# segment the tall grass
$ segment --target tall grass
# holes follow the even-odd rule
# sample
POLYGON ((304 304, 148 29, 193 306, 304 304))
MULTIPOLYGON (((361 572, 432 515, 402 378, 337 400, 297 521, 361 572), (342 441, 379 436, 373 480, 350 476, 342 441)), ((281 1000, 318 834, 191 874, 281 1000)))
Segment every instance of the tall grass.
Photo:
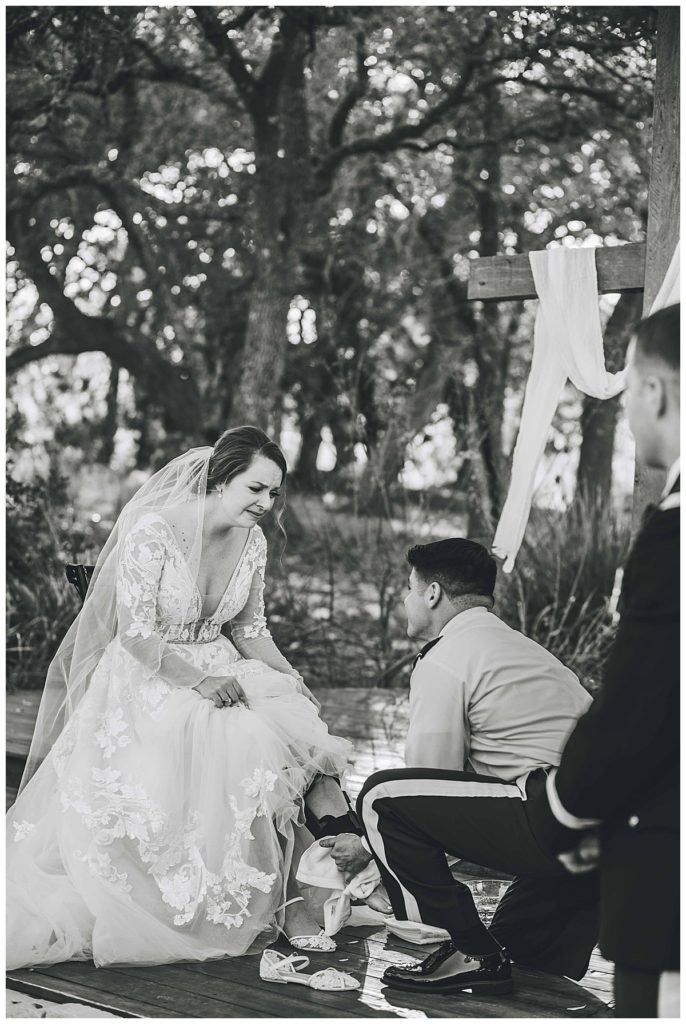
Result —
POLYGON ((629 518, 579 500, 565 515, 534 510, 523 546, 511 577, 501 573, 496 594, 496 609, 506 621, 545 647, 576 673, 589 691, 596 692, 615 629, 610 603, 616 572, 626 557, 630 533, 629 518))

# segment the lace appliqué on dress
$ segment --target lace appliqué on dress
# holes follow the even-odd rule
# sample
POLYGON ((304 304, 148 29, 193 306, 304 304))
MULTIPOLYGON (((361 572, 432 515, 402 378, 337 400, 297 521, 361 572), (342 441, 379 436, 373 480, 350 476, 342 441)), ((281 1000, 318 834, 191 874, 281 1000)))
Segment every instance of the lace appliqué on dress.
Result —
POLYGON ((94 738, 102 749, 104 758, 110 758, 117 750, 126 746, 131 742, 130 738, 127 734, 127 724, 124 720, 124 709, 120 707, 115 710, 109 711, 97 716, 101 727, 95 732, 94 738))
POLYGON ((253 590, 256 598, 250 620, 237 622, 232 625, 232 635, 235 642, 261 638, 272 639, 266 620, 264 597, 267 550, 266 541, 261 531, 257 536, 257 541, 249 553, 250 557, 246 557, 241 568, 243 577, 240 581, 244 586, 237 586, 236 591, 243 595, 243 604, 234 612, 235 616, 244 605, 248 595, 244 591, 246 581, 253 590))
POLYGON ((13 841, 16 843, 26 839, 35 829, 35 824, 23 819, 22 821, 12 823, 14 831, 13 841))
POLYGON ((204 913, 208 921, 228 928, 239 927, 249 915, 252 890, 269 894, 278 876, 263 872, 245 862, 241 852, 241 844, 254 838, 250 829, 255 819, 268 814, 267 794, 273 790, 277 780, 275 773, 259 768, 239 784, 251 802, 241 810, 234 795, 229 800, 233 816, 233 828, 225 838, 225 855, 219 872, 211 872, 204 863, 198 814, 191 812, 182 828, 173 828, 164 812, 149 798, 142 786, 124 782, 118 770, 92 768, 90 790, 85 793, 81 779, 73 780, 71 791, 62 791, 62 808, 75 810, 94 837, 88 849, 78 855, 93 873, 122 892, 131 891, 126 872, 118 871, 107 850, 116 840, 129 839, 135 842, 140 860, 149 865, 148 873, 154 879, 164 903, 174 910, 173 925, 184 926, 204 913))

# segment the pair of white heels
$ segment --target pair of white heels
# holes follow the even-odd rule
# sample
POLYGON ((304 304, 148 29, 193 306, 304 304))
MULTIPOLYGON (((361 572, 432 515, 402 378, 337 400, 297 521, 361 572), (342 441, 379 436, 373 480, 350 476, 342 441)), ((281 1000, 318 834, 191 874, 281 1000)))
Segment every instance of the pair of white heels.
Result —
POLYGON ((309 957, 293 954, 288 956, 272 949, 266 949, 262 955, 259 971, 261 980, 278 984, 296 983, 321 991, 351 991, 360 988, 360 982, 350 975, 330 967, 319 971, 311 975, 305 975, 298 973, 310 964, 309 957))

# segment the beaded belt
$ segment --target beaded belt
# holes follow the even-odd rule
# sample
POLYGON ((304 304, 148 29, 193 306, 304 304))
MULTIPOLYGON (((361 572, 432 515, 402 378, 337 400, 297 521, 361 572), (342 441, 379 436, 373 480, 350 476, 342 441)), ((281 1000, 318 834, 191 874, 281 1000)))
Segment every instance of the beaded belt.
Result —
POLYGON ((183 644, 188 645, 205 644, 215 642, 219 635, 218 633, 216 636, 204 639, 184 639, 180 638, 174 639, 169 638, 165 641, 170 644, 183 644))
POLYGON ((168 643, 185 644, 204 644, 214 642, 221 634, 220 628, 213 623, 210 627, 205 623, 201 623, 188 626, 178 626, 178 635, 165 637, 168 643), (212 633, 208 637, 202 634, 208 632, 212 633))

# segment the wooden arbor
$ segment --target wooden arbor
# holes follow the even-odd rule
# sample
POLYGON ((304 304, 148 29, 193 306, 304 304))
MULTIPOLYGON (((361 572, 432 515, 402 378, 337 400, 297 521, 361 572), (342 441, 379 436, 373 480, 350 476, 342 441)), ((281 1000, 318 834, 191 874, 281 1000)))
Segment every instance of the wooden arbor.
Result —
MULTIPOLYGON (((648 201, 649 211, 646 243, 635 243, 611 247, 600 247, 595 251, 599 293, 619 293, 627 291, 644 291, 643 314, 649 311, 667 271, 679 236, 680 195, 679 174, 679 128, 680 124, 679 71, 680 9, 675 6, 658 8, 657 42, 651 170, 648 201)), ((472 260, 467 299, 489 301, 537 298, 527 253, 512 256, 496 256, 472 260)), ((634 524, 638 523, 645 505, 657 497, 664 483, 664 473, 639 467, 636 473, 633 509, 634 524)))

